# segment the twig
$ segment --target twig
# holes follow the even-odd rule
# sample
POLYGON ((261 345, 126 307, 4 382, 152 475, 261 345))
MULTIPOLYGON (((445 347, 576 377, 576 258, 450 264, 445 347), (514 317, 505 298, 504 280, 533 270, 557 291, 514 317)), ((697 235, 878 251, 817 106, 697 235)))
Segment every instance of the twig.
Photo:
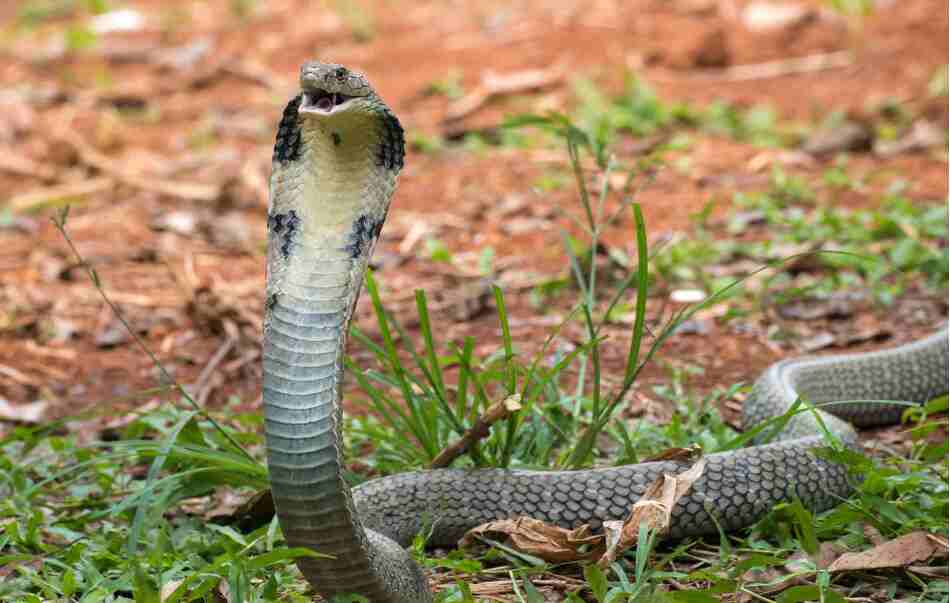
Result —
POLYGON ((272 77, 268 69, 256 64, 237 61, 227 61, 221 65, 221 70, 226 74, 258 84, 268 89, 277 90, 287 87, 285 82, 279 80, 272 77))
POLYGON ((125 184, 144 190, 193 201, 203 201, 208 202, 217 200, 220 196, 221 190, 219 186, 190 182, 176 182, 145 177, 129 173, 121 168, 111 159, 94 148, 85 141, 74 131, 64 128, 59 134, 59 138, 73 147, 83 163, 91 166, 125 184))
POLYGON ((521 408, 521 396, 515 394, 493 404, 480 416, 476 420, 473 426, 464 433, 461 438, 441 451, 431 462, 429 466, 432 469, 447 467, 456 458, 468 450, 471 445, 487 436, 492 424, 506 418, 521 408))
POLYGON ((482 81, 475 90, 453 103, 448 109, 445 121, 455 121, 467 116, 481 108, 486 102, 496 96, 512 94, 547 87, 560 82, 564 76, 564 71, 559 68, 544 70, 529 70, 503 75, 488 73, 483 76, 482 81))
POLYGON ((36 189, 16 195, 8 200, 7 206, 15 212, 32 211, 54 202, 66 199, 75 199, 89 195, 110 190, 114 187, 115 181, 111 178, 104 177, 86 180, 79 182, 71 183, 36 189))
POLYGON ((56 170, 50 166, 40 162, 35 161, 16 152, 9 148, 0 148, 0 171, 4 171, 23 176, 35 177, 45 181, 53 181, 56 177, 56 170))
MULTIPOLYGON (((828 52, 781 60, 734 66, 717 70, 707 70, 692 72, 687 76, 692 79, 698 79, 720 81, 744 81, 773 78, 796 74, 843 68, 853 65, 853 57, 851 52, 847 51, 828 52)), ((663 78, 661 75, 660 79, 681 79, 677 77, 663 78)))
POLYGON ((234 337, 228 335, 225 340, 200 373, 195 383, 194 387, 199 404, 204 404, 212 388, 209 387, 211 378, 227 355, 233 348, 236 342, 234 337))
POLYGON ((80 253, 66 230, 66 223, 69 211, 69 206, 65 206, 56 216, 51 217, 51 221, 63 237, 80 266, 84 268, 102 298, 122 325, 142 351, 146 354, 159 371, 162 378, 169 384, 173 384, 175 388, 196 412, 211 423, 214 428, 237 450, 244 454, 246 458, 256 463, 256 459, 249 453, 204 409, 200 407, 183 386, 172 377, 158 358, 145 343, 139 335, 130 325, 120 310, 105 292, 103 288, 97 272, 88 264, 80 253))
POLYGON ((226 374, 231 374, 240 369, 247 364, 260 358, 261 353, 259 348, 255 347, 247 351, 240 357, 226 364, 222 367, 222 371, 226 374))
POLYGON ((35 386, 36 382, 32 379, 22 372, 12 367, 5 365, 0 365, 0 376, 9 378, 12 381, 22 385, 35 386))

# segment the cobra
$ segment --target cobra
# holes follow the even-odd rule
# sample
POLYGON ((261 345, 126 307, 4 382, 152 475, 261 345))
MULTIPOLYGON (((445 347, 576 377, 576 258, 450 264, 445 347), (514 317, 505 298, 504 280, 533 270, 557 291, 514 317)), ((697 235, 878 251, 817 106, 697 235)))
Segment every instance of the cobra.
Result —
MULTIPOLYGON (((346 336, 365 270, 383 224, 404 158, 404 137, 400 122, 363 76, 340 65, 307 62, 300 71, 300 93, 285 107, 277 133, 270 188, 263 364, 263 394, 270 480, 278 517, 288 544, 330 556, 298 559, 303 574, 324 597, 355 592, 375 602, 406 603, 433 599, 424 574, 404 548, 428 519, 433 522, 430 544, 451 545, 468 529, 491 519, 525 515, 566 527, 623 518, 650 483, 662 473, 677 473, 687 466, 671 461, 586 470, 545 472, 489 469, 419 471, 376 479, 351 490, 343 477, 340 389, 346 336)), ((849 495, 852 487, 844 468, 815 456, 810 450, 823 443, 816 416, 848 445, 857 443, 853 426, 892 422, 900 416, 900 406, 862 403, 834 406, 835 417, 823 411, 797 414, 771 443, 708 456, 705 472, 674 509, 671 536, 699 535, 747 527, 779 503, 796 498, 814 510, 827 509, 849 495)), ((758 379, 746 405, 745 422, 752 423, 783 414, 800 395, 814 402, 839 400, 925 400, 947 392, 948 346, 946 330, 922 340, 889 351, 780 361, 758 379)))

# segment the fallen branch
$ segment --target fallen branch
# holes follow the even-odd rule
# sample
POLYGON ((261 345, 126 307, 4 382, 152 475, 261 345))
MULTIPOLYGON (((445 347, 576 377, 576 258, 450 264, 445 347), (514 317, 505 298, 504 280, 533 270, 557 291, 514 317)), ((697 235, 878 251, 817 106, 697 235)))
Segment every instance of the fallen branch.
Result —
POLYGON ((50 166, 30 159, 16 152, 9 148, 0 148, 0 170, 22 176, 34 177, 46 181, 52 181, 56 179, 56 170, 50 166))
POLYGON ((200 183, 176 182, 151 178, 129 173, 122 168, 112 159, 98 151, 79 136, 74 130, 65 129, 58 133, 59 138, 74 148, 81 162, 96 169, 122 183, 142 190, 193 201, 201 201, 208 202, 217 200, 220 196, 221 190, 219 186, 200 183))
POLYGON ((65 201, 72 201, 92 194, 109 191, 115 186, 115 179, 104 177, 36 189, 16 195, 8 200, 7 205, 13 212, 27 212, 36 210, 50 204, 65 201))
MULTIPOLYGON (((838 51, 836 52, 815 54, 807 56, 752 64, 738 65, 716 70, 705 70, 690 72, 687 76, 692 79, 697 79, 719 81, 746 81, 773 78, 797 74, 844 68, 853 64, 853 57, 850 51, 838 51)), ((660 77, 659 79, 682 79, 675 76, 660 77)))
POLYGON ((224 341, 201 372, 194 384, 195 397, 199 405, 204 406, 213 389, 212 378, 221 363, 235 346, 237 338, 229 333, 224 341))
POLYGON ((494 74, 490 72, 485 74, 477 88, 449 106, 445 119, 448 122, 459 120, 475 112, 491 99, 497 96, 508 95, 546 87, 560 82, 564 76, 563 70, 559 68, 545 70, 529 70, 503 75, 494 74))
POLYGON ((503 400, 493 404, 480 416, 476 420, 473 426, 464 433, 462 437, 439 453, 435 459, 430 463, 429 468, 433 469, 447 467, 456 458, 468 450, 471 445, 487 436, 492 425, 500 420, 504 419, 521 408, 520 395, 510 395, 503 400))

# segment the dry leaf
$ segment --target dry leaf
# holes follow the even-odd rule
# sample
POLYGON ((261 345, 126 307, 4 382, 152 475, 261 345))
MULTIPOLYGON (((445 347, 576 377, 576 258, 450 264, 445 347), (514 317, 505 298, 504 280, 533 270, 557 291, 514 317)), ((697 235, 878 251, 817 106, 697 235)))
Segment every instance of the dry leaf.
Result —
POLYGON ((865 537, 872 545, 877 546, 881 545, 887 541, 882 534, 872 525, 867 523, 863 525, 863 533, 865 537))
POLYGON ((818 162, 810 155, 800 151, 779 151, 769 150, 757 154, 750 159, 746 164, 750 171, 757 173, 764 171, 777 164, 782 166, 803 167, 807 168, 813 166, 818 162))
POLYGON ((527 517, 520 517, 516 519, 497 520, 487 523, 468 531, 459 542, 461 547, 469 546, 477 537, 502 535, 507 537, 507 543, 518 551, 535 556, 550 562, 567 562, 590 558, 595 553, 588 551, 580 551, 581 547, 587 546, 596 547, 604 538, 599 535, 591 535, 589 526, 585 525, 569 530, 547 524, 542 521, 527 517))
POLYGON ((750 31, 763 31, 783 28, 793 26, 815 16, 813 12, 799 4, 766 2, 753 2, 745 6, 740 15, 742 22, 750 31))
POLYGON ((938 147, 943 145, 944 130, 938 125, 925 120, 919 120, 914 122, 910 130, 899 139, 894 141, 882 140, 875 141, 873 149, 878 156, 885 157, 892 157, 904 153, 926 150, 931 147, 938 147))
POLYGON ((160 591, 160 596, 159 600, 163 603, 170 597, 181 584, 184 580, 173 580, 162 584, 160 591))
POLYGON ((30 190, 16 195, 7 199, 6 206, 15 212, 32 212, 54 204, 66 199, 77 201, 86 197, 106 192, 114 188, 116 182, 110 178, 103 177, 90 179, 78 182, 73 182, 30 190))
POLYGON ((31 424, 37 424, 44 421, 49 404, 47 401, 39 401, 23 404, 13 404, 0 397, 0 421, 7 421, 31 424))
POLYGON ((934 558, 947 558, 950 551, 950 542, 944 537, 928 533, 928 537, 935 545, 934 558))
POLYGON ((848 318, 854 314, 854 296, 835 295, 821 299, 814 298, 797 300, 782 304, 777 307, 778 314, 783 318, 791 320, 816 320, 820 318, 837 319, 848 318))
POLYGON ((685 448, 676 447, 667 449, 655 455, 646 458, 641 462, 669 461, 692 462, 699 458, 702 454, 702 448, 699 444, 694 444, 689 447, 685 448))
POLYGON ((275 513, 273 498, 270 490, 263 490, 246 497, 235 493, 229 489, 216 493, 217 505, 203 515, 206 520, 217 524, 234 525, 243 533, 247 533, 267 524, 271 521, 275 513))
POLYGON ((847 121, 831 129, 820 129, 809 136, 802 144, 802 150, 813 155, 828 155, 840 152, 851 151, 870 151, 874 137, 874 133, 867 124, 851 121, 847 121))
POLYGON ((675 476, 665 474, 648 487, 641 498, 632 507, 630 515, 623 521, 604 521, 604 533, 606 541, 606 550, 598 561, 598 565, 605 566, 616 559, 622 553, 636 544, 641 524, 645 524, 651 529, 661 533, 668 529, 671 521, 671 513, 676 504, 689 490, 694 482, 703 474, 706 462, 705 458, 700 458, 691 468, 675 476))
POLYGON ((906 568, 910 571, 919 575, 931 578, 941 578, 946 579, 950 567, 946 566, 915 566, 913 565, 906 568))
POLYGON ((929 538, 929 533, 922 531, 916 531, 883 543, 865 551, 854 553, 845 553, 833 562, 829 568, 830 572, 868 570, 873 569, 906 567, 916 562, 928 560, 937 550, 936 544, 929 538))
POLYGON ((222 579, 218 584, 214 592, 216 602, 228 603, 232 603, 233 600, 228 581, 222 579))

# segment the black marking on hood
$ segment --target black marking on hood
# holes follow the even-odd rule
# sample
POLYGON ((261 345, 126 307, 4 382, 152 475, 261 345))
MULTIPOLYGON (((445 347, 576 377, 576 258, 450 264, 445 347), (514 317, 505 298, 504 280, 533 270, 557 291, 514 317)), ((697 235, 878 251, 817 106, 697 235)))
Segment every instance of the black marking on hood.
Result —
POLYGON ((360 215, 353 224, 352 230, 350 234, 350 243, 344 248, 350 255, 351 259, 356 259, 369 251, 372 246, 379 236, 384 222, 385 218, 380 219, 367 215, 360 215))
POLYGON ((301 145, 301 130, 298 115, 298 109, 303 95, 298 95, 289 101, 284 110, 278 126, 273 156, 273 161, 277 161, 282 163, 294 161, 299 157, 301 145))
POLYGON ((381 114, 380 142, 376 152, 377 164, 388 169, 399 171, 404 166, 405 145, 403 128, 397 117, 391 111, 387 110, 381 114))
POLYGON ((279 249, 282 256, 285 260, 290 256, 293 240, 299 229, 300 220, 294 209, 284 213, 273 213, 268 216, 268 227, 272 236, 280 243, 279 249))

